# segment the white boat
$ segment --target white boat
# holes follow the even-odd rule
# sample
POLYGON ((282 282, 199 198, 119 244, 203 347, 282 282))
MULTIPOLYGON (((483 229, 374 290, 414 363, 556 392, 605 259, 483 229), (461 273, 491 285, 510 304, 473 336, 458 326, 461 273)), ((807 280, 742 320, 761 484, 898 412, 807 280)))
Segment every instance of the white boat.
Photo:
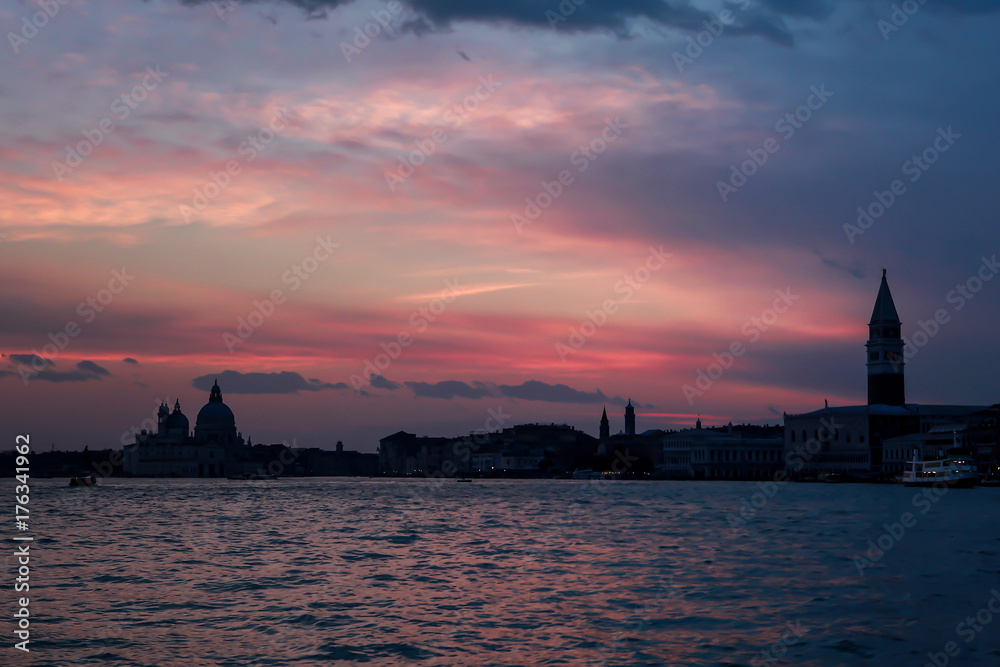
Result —
POLYGON ((972 487, 978 483, 979 477, 975 463, 970 456, 955 454, 924 461, 915 459, 906 462, 901 481, 905 486, 930 486, 941 483, 957 487, 972 487))
POLYGON ((86 487, 97 486, 97 479, 93 474, 87 473, 83 473, 81 474, 70 478, 69 486, 74 487, 86 487))

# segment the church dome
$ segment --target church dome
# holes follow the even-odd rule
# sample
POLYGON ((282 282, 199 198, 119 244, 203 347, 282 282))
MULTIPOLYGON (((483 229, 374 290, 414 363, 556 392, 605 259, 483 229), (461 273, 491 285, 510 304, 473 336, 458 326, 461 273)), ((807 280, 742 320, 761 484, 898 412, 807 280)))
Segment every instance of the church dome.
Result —
POLYGON ((175 404, 173 412, 166 418, 165 425, 168 431, 178 431, 184 434, 187 434, 189 429, 189 420, 180 410, 179 399, 175 404))
POLYGON ((205 427, 212 429, 223 428, 235 428, 235 419, 234 414, 230 408, 223 402, 221 391, 216 381, 211 390, 209 401, 199 412, 196 419, 196 426, 200 428, 205 427))

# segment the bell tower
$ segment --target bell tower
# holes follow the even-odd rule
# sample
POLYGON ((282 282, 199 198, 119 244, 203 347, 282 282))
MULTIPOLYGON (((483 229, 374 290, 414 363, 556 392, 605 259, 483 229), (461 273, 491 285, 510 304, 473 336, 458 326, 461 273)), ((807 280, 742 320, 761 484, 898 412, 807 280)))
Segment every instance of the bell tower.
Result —
POLYGON ((600 435, 599 439, 602 441, 607 441, 610 437, 610 426, 605 407, 602 416, 600 423, 600 435))
POLYGON ((887 282, 885 268, 869 325, 869 338, 867 343, 868 405, 879 404, 901 406, 905 404, 903 342, 901 335, 901 324, 887 282))
POLYGON ((625 409, 625 432, 627 436, 635 436, 635 415, 634 408, 631 403, 630 398, 625 409))

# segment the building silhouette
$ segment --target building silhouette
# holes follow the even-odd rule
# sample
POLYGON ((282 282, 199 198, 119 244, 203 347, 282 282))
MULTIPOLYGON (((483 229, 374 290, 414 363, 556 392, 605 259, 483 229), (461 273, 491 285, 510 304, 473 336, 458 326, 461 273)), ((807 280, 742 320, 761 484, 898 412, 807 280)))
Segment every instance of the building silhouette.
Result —
POLYGON ((694 428, 667 433, 662 436, 663 462, 657 471, 660 477, 671 479, 709 479, 748 480, 773 478, 775 473, 784 469, 782 426, 735 425, 731 423, 725 426, 704 429, 699 417, 694 428))
POLYGON ((216 381, 210 391, 209 400, 198 413, 193 434, 189 431, 189 419, 182 413, 178 398, 171 413, 165 402, 160 405, 157 415, 157 429, 155 433, 144 430, 135 435, 135 441, 124 447, 123 470, 126 475, 161 477, 223 477, 233 474, 243 474, 245 466, 239 465, 250 460, 242 435, 237 431, 233 412, 223 401, 221 389, 216 381))
POLYGON ((883 268, 883 275, 869 325, 869 339, 867 343, 868 395, 868 405, 879 404, 897 406, 905 405, 903 342, 901 334, 901 325, 886 278, 886 272, 883 268))
POLYGON ((375 475, 379 472, 378 455, 344 450, 343 443, 338 441, 333 451, 316 448, 289 447, 285 444, 254 445, 237 430, 235 415, 225 402, 217 380, 210 390, 208 401, 198 412, 193 433, 177 399, 172 412, 162 403, 157 411, 157 428, 155 432, 142 431, 135 435, 135 441, 124 446, 122 471, 125 475, 147 477, 182 477, 215 478, 231 476, 267 475, 280 476, 318 476, 375 475))
POLYGON ((891 480, 902 471, 905 460, 913 458, 913 451, 907 451, 897 438, 957 427, 974 414, 986 410, 985 406, 912 404, 905 402, 904 347, 900 322, 884 270, 869 325, 867 351, 868 404, 862 405, 829 407, 802 414, 784 414, 784 448, 788 474, 793 478, 824 478, 832 473, 856 480, 891 480))

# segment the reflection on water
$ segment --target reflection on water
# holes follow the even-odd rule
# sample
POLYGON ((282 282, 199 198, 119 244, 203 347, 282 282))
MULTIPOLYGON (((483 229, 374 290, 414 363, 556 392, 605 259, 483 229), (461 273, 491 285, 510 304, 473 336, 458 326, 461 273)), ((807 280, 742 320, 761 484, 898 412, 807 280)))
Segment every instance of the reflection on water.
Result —
POLYGON ((985 607, 1000 578, 1000 489, 953 490, 923 514, 913 509, 914 490, 891 486, 787 485, 743 526, 731 527, 742 501, 759 489, 752 483, 529 481, 426 482, 421 480, 287 479, 268 482, 212 480, 106 480, 100 489, 67 489, 64 479, 33 481, 32 654, 4 649, 4 661, 27 665, 400 665, 813 665, 922 665, 952 641, 960 648, 949 664, 1000 665, 1000 616, 967 643, 955 626, 985 607), (860 575, 855 561, 907 510, 917 521, 860 575))

